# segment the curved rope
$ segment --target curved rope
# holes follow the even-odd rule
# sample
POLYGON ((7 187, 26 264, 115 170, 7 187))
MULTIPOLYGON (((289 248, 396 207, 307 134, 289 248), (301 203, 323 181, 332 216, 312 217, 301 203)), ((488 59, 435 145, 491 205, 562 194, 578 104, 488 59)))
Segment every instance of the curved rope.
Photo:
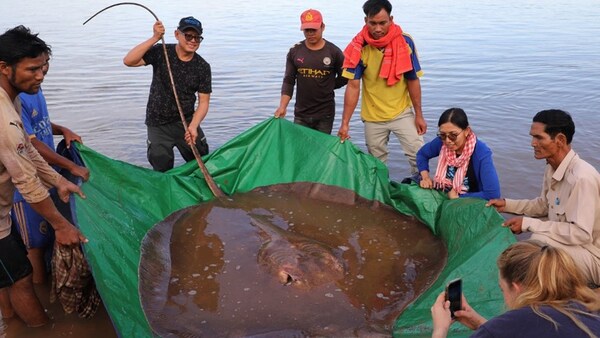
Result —
MULTIPOLYGON (((203 174, 208 186, 217 199, 226 196, 221 189, 216 184, 203 162, 194 143, 190 145, 194 156, 203 174)), ((172 73, 165 42, 164 35, 161 38, 163 49, 165 59, 170 80, 178 111, 184 128, 187 133, 188 125, 185 119, 175 86, 174 78, 172 73)), ((145 9, 152 14, 157 21, 159 21, 158 17, 147 7, 141 4, 133 2, 121 2, 106 7, 96 13, 84 22, 83 25, 84 25, 99 14, 113 7, 124 5, 133 5, 141 7, 145 9)))
POLYGON ((152 11, 147 7, 141 4, 133 2, 120 2, 122 3, 117 3, 106 7, 93 15, 82 24, 84 25, 98 15, 103 12, 113 7, 119 6, 122 5, 133 5, 141 7, 145 9, 152 14, 157 21, 159 21, 158 17, 157 17, 153 11, 152 11))

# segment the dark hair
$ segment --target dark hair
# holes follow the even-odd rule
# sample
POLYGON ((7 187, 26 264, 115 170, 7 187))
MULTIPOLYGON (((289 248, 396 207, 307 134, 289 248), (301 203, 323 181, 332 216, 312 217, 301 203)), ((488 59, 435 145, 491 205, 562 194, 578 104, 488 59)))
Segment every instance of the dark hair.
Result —
POLYGON ((443 112, 439 119, 438 123, 438 127, 445 123, 449 122, 457 126, 462 129, 466 129, 469 125, 468 119, 466 114, 464 110, 460 108, 449 108, 443 112))
POLYGON ((571 116, 568 112, 562 110, 554 109, 544 110, 537 113, 533 118, 533 122, 541 123, 545 125, 545 132, 550 135, 553 140, 559 133, 564 134, 567 140, 567 144, 570 144, 573 138, 575 131, 575 126, 571 116))
POLYGON ((8 30, 4 34, 0 35, 0 60, 11 66, 15 65, 25 58, 35 58, 45 53, 51 56, 51 47, 38 37, 38 34, 31 33, 30 29, 21 25, 8 30))
POLYGON ((383 9, 389 14, 391 14, 392 8, 392 4, 387 0, 367 0, 363 5, 363 10, 366 16, 369 17, 375 16, 377 14, 383 9))

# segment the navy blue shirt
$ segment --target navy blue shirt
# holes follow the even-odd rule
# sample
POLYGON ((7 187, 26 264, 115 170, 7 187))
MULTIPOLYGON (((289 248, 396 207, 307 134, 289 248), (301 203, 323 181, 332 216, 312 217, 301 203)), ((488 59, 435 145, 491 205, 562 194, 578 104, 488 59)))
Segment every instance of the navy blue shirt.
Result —
MULTIPOLYGON (((478 328, 470 337, 501 337, 514 338, 523 337, 532 338, 536 337, 551 338, 570 338, 589 337, 585 332, 580 329, 572 320, 560 312, 549 306, 544 306, 540 307, 541 312, 548 315, 559 325, 557 329, 553 323, 535 313, 531 307, 527 306, 522 308, 509 311, 499 316, 492 318, 478 328)), ((593 333, 600 335, 600 317, 587 315, 575 314, 575 317, 582 321, 588 328, 593 333)))

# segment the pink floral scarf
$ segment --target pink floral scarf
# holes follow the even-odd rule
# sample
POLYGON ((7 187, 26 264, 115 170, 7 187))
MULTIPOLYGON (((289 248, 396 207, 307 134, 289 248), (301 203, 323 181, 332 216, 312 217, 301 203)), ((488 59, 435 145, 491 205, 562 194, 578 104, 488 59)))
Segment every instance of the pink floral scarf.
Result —
POLYGON ((455 151, 451 150, 443 143, 440 153, 439 160, 434 180, 434 184, 436 188, 442 188, 451 187, 460 194, 466 193, 463 183, 467 173, 468 165, 476 144, 476 135, 471 131, 467 137, 465 145, 460 156, 457 156, 455 151), (449 165, 457 168, 453 181, 450 181, 446 176, 449 165))

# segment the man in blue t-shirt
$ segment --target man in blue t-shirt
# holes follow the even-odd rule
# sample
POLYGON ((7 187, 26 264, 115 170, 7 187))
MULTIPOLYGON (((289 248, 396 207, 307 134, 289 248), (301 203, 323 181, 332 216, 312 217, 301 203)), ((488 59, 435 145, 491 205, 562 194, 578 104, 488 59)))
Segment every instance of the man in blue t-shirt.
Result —
MULTIPOLYGON (((22 107, 21 116, 24 128, 34 147, 50 165, 68 170, 72 175, 80 177, 86 182, 89 177, 89 170, 56 153, 54 144, 53 135, 63 135, 68 148, 73 141, 82 142, 80 136, 65 127, 51 122, 49 116, 46 102, 41 88, 36 94, 20 93, 19 97, 22 107)), ((33 267, 33 283, 42 284, 46 281, 46 262, 45 257, 47 253, 51 253, 54 239, 54 233, 52 228, 46 220, 32 209, 18 190, 15 190, 13 205, 11 212, 14 227, 19 231, 27 248, 29 259, 33 267)), ((43 71, 45 76, 49 68, 49 55, 47 55, 47 61, 43 71)), ((51 190, 51 196, 57 202, 55 191, 51 190)))

